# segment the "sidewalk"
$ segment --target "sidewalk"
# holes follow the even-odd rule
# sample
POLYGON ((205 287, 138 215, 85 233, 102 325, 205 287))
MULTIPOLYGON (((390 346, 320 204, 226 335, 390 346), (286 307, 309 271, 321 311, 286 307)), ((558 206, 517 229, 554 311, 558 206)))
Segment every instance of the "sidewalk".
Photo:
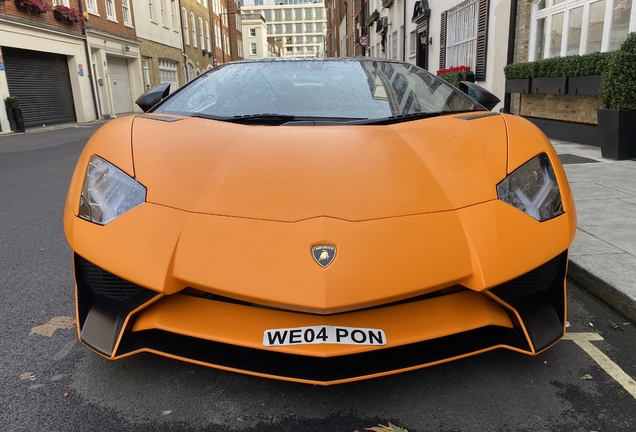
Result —
POLYGON ((570 250, 569 278, 603 300, 631 321, 636 323, 636 161, 615 161, 601 158, 600 147, 590 146, 551 140, 564 165, 574 196, 578 220, 577 234, 570 250))

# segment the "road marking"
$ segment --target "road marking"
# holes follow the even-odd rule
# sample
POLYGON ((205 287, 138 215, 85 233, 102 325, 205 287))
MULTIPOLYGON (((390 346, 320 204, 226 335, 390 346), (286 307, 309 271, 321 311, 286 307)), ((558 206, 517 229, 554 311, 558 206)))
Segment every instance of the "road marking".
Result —
POLYGON ((604 340, 604 338, 598 334, 594 333, 566 333, 563 339, 573 341, 580 347, 604 370, 628 392, 636 399, 636 382, 628 375, 615 363, 607 356, 590 342, 604 340))

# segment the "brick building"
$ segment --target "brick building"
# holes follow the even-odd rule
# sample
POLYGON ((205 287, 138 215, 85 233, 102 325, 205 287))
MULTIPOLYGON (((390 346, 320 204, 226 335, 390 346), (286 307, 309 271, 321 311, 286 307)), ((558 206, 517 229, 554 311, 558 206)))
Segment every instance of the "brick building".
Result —
MULTIPOLYGON (((0 0, 0 100, 10 96, 17 96, 22 110, 25 126, 32 127, 61 123, 88 122, 96 119, 97 115, 91 88, 89 65, 81 23, 70 21, 62 14, 53 10, 54 5, 66 6, 74 11, 79 22, 82 15, 82 5, 76 0, 55 0, 55 5, 49 0, 34 1, 20 0, 0 0)), ((10 130, 7 114, 3 106, 0 106, 0 130, 5 132, 10 130)))
POLYGON ((136 34, 140 44, 142 75, 144 89, 148 89, 162 83, 171 83, 171 93, 186 82, 182 50, 182 43, 181 24, 178 0, 158 0, 152 3, 145 0, 133 0, 136 34))

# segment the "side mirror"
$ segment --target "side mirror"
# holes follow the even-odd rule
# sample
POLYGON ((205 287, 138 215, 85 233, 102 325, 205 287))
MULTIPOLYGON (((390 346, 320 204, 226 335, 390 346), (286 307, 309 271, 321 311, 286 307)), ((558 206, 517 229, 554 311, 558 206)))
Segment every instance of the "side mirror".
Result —
POLYGON ((459 86, 460 90, 467 94, 470 97, 486 108, 486 109, 491 110, 500 102, 500 99, 482 87, 473 83, 466 81, 461 81, 459 86))
POLYGON ((144 112, 148 112, 147 111, 169 95, 170 89, 170 83, 163 83, 148 90, 139 97, 135 102, 144 112))

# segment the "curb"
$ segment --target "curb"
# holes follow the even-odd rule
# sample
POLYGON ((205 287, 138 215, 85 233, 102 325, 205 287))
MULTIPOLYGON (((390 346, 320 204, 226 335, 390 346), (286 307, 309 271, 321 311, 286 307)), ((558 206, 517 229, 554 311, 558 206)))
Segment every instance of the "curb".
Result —
POLYGON ((636 323, 636 301, 609 283, 600 278, 573 261, 569 260, 568 272, 567 277, 601 300, 620 313, 630 321, 636 323))

